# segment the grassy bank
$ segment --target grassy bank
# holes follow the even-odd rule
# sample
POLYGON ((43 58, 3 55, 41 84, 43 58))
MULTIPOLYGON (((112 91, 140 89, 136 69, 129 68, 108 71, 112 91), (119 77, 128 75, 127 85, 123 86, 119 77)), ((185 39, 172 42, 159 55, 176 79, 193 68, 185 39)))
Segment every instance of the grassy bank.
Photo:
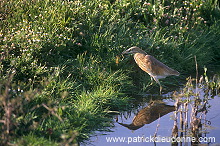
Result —
POLYGON ((111 125, 111 121, 108 117, 108 110, 123 110, 129 107, 129 94, 139 93, 148 83, 150 78, 136 67, 132 58, 123 58, 119 54, 127 48, 135 45, 140 47, 166 64, 180 72, 183 76, 195 71, 194 55, 196 56, 199 67, 219 64, 220 28, 219 21, 220 15, 219 4, 217 0, 197 1, 153 1, 123 0, 119 1, 97 0, 79 1, 47 0, 43 1, 37 0, 24 1, 20 0, 7 1, 2 0, 0 9, 1 25, 0 36, 0 83, 1 99, 0 115, 2 130, 1 143, 5 144, 9 142, 22 145, 27 144, 39 144, 43 143, 54 144, 78 143, 88 138, 94 130, 107 130, 111 125))

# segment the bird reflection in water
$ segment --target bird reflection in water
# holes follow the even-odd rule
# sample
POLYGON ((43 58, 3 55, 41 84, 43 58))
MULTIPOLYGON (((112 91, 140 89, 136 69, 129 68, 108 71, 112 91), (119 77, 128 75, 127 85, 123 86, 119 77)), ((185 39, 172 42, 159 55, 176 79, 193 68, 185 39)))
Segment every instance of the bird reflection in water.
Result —
POLYGON ((131 124, 129 124, 119 123, 117 119, 116 118, 116 122, 125 127, 126 127, 131 130, 136 130, 142 127, 146 124, 149 124, 161 117, 173 111, 175 111, 176 107, 175 106, 167 105, 163 102, 155 101, 153 101, 146 107, 140 110, 136 116, 134 118, 131 124))

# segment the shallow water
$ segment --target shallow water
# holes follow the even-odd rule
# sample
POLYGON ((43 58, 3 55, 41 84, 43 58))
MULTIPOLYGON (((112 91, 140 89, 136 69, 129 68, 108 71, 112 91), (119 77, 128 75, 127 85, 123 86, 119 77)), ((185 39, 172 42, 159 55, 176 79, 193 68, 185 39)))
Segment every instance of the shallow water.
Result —
MULTIPOLYGON (((167 137, 172 137, 172 131, 174 124, 175 115, 173 111, 172 111, 157 119, 151 115, 150 120, 144 122, 149 124, 144 125, 139 128, 136 127, 137 130, 132 130, 122 125, 125 124, 131 124, 133 119, 137 115, 138 111, 140 111, 146 107, 150 107, 150 103, 144 102, 144 99, 148 99, 153 97, 153 95, 146 95, 141 99, 139 99, 139 102, 137 101, 138 106, 137 106, 131 111, 124 112, 117 116, 114 116, 114 128, 110 130, 114 131, 105 133, 101 132, 96 132, 96 136, 91 137, 89 141, 86 145, 105 146, 125 146, 129 144, 131 146, 146 146, 144 145, 168 146, 172 145, 170 141, 172 140, 167 137), (157 142, 153 142, 153 137, 156 132, 156 140, 157 142), (163 140, 169 142, 158 142, 163 140), (119 123, 124 123, 120 124, 119 123)), ((203 142, 200 143, 204 144, 215 145, 220 145, 220 96, 214 96, 214 98, 209 96, 207 102, 206 106, 207 108, 206 112, 208 113, 203 112, 199 113, 197 117, 201 117, 202 128, 199 136, 203 142), (211 142, 207 142, 208 138, 211 142)), ((178 112, 177 119, 177 125, 179 129, 178 136, 180 138, 180 134, 184 134, 188 140, 192 137, 189 134, 189 129, 181 133, 180 126, 180 116, 178 112)), ((174 105, 176 101, 171 98, 169 94, 164 95, 160 98, 167 98, 160 101, 164 102, 168 105, 174 105)), ((188 110, 188 123, 190 123, 190 118, 192 107, 189 103, 188 110)), ((184 145, 192 145, 189 141, 181 144, 184 145)), ((155 115, 155 108, 151 112, 155 115)), ((201 95, 204 96, 203 90, 201 95)), ((190 124, 188 124, 188 128, 190 128, 190 124)), ((172 139, 175 140, 179 139, 172 139)), ((161 110, 164 111, 164 109, 161 110)))

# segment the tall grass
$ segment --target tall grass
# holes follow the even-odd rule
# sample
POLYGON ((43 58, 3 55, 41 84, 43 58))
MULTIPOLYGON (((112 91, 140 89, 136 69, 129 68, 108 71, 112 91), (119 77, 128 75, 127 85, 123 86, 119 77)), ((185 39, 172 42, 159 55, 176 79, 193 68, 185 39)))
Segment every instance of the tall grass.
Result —
POLYGON ((26 144, 26 138, 33 142, 37 140, 64 144, 80 142, 89 137, 94 130, 107 130, 111 123, 111 119, 107 118, 107 110, 123 110, 129 107, 129 99, 126 95, 133 94, 140 91, 149 78, 134 66, 132 58, 120 59, 120 53, 127 48, 135 45, 140 47, 166 64, 176 69, 182 73, 190 73, 194 68, 194 58, 196 54, 199 66, 219 63, 219 19, 220 14, 218 1, 173 1, 153 1, 125 0, 117 1, 99 0, 77 1, 47 0, 43 1, 37 0, 24 1, 18 0, 8 1, 2 0, 0 11, 1 25, 0 36, 0 77, 1 101, 5 101, 5 105, 1 104, 0 113, 1 125, 3 129, 2 143, 16 143, 26 144), (20 103, 18 112, 9 105, 16 105, 20 103), (8 129, 4 129, 4 124, 8 124, 8 129))

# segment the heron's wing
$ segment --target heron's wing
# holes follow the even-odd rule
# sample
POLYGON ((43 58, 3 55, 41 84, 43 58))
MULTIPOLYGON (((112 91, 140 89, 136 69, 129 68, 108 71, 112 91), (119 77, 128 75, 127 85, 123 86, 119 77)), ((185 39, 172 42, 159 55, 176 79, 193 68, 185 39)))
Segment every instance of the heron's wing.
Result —
POLYGON ((151 63, 152 65, 152 60, 148 57, 146 57, 150 55, 146 55, 141 53, 137 53, 134 55, 134 59, 137 64, 141 69, 149 74, 151 74, 153 70, 152 71, 152 66, 151 63))
POLYGON ((148 67, 150 69, 151 69, 152 74, 157 75, 166 76, 171 75, 175 75, 179 74, 178 72, 170 68, 166 65, 159 61, 157 59, 150 55, 146 55, 144 59, 144 61, 148 67))
POLYGON ((157 60, 157 59, 150 55, 146 55, 141 53, 136 53, 134 56, 134 58, 136 62, 141 69, 146 72, 150 75, 153 76, 163 76, 165 77, 169 75, 176 75, 180 74, 176 71, 170 68, 161 62, 157 60))

